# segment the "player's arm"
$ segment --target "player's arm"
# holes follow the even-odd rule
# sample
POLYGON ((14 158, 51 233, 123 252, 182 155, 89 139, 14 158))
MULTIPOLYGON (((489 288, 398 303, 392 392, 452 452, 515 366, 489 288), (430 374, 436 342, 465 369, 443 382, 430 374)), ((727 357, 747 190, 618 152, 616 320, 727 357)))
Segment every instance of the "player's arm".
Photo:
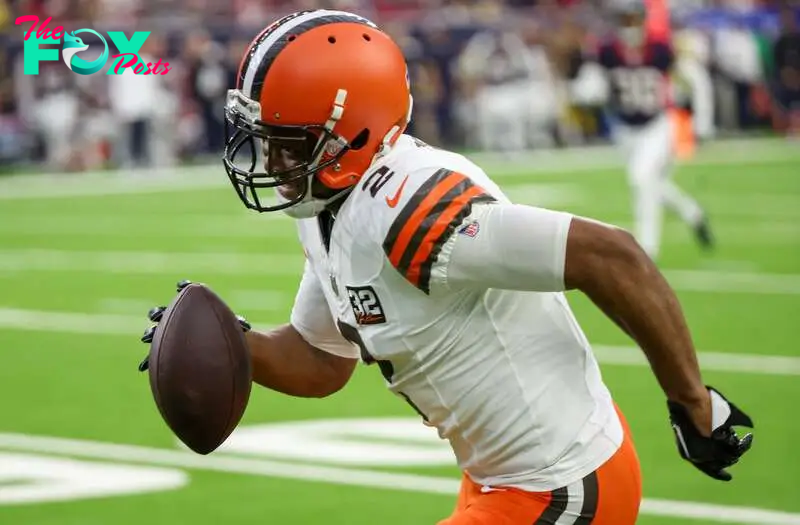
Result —
POLYGON ((607 225, 578 218, 572 218, 567 236, 563 274, 565 289, 577 289, 583 292, 610 318, 635 340, 647 356, 662 388, 668 398, 690 408, 695 422, 706 434, 710 433, 711 421, 707 390, 702 380, 692 339, 679 302, 674 292, 654 263, 627 231, 607 225))
POLYGON ((290 323, 266 332, 250 331, 246 335, 252 357, 253 379, 259 385, 290 395, 300 397, 324 397, 339 391, 349 380, 357 363, 359 349, 342 337, 335 326, 319 282, 307 263, 293 307, 290 323))
POLYGON ((357 360, 352 358, 342 357, 322 350, 308 343, 292 324, 286 324, 267 332, 249 331, 246 336, 252 358, 253 381, 260 385, 285 394, 298 397, 326 397, 341 390, 349 380, 354 370, 357 360))
POLYGON ((469 213, 468 219, 480 224, 476 235, 452 235, 443 248, 444 259, 432 273, 436 278, 431 284, 432 291, 471 288, 480 289, 493 288, 538 291, 580 290, 634 339, 645 353, 658 380, 666 395, 681 454, 710 476, 727 481, 731 477, 724 469, 734 463, 750 446, 752 435, 740 439, 732 430, 733 425, 752 426, 752 421, 718 392, 704 385, 691 336, 676 295, 656 266, 627 231, 609 225, 559 212, 513 204, 477 204, 469 213))
POLYGON ((564 273, 565 289, 580 289, 603 311, 629 334, 644 352, 668 400, 669 413, 680 454, 704 473, 718 480, 729 481, 733 477, 724 469, 736 463, 752 444, 752 433, 741 438, 733 431, 732 426, 753 426, 752 420, 719 392, 703 383, 692 339, 676 295, 656 266, 629 233, 623 230, 591 221, 576 218, 571 220, 566 242, 564 273))

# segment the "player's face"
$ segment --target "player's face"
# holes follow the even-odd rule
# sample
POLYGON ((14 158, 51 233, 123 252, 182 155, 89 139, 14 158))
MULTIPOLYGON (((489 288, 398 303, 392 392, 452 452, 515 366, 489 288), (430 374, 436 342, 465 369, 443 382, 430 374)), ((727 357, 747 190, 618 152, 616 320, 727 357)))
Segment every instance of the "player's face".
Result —
MULTIPOLYGON (((304 138, 295 140, 290 137, 279 139, 272 139, 268 141, 262 141, 262 150, 265 169, 269 171, 282 173, 280 178, 288 180, 287 184, 279 185, 276 189, 284 199, 291 200, 298 198, 305 193, 308 183, 308 177, 297 177, 304 164, 308 160, 309 150, 308 143, 304 138)), ((334 192, 325 186, 314 176, 311 188, 313 197, 324 198, 331 196, 334 192)))
POLYGON ((286 184, 280 185, 276 189, 285 199, 290 200, 297 198, 304 193, 307 183, 307 178, 294 178, 299 174, 298 169, 305 161, 305 144, 301 141, 275 139, 268 141, 263 141, 262 148, 265 169, 269 172, 281 172, 280 179, 289 180, 286 184))

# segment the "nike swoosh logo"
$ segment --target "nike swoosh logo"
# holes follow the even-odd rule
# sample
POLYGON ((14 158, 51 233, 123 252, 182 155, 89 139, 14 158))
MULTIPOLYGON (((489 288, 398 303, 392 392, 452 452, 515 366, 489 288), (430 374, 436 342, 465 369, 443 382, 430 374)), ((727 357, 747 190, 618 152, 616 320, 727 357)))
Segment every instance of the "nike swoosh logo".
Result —
POLYGON ((386 204, 391 208, 395 208, 399 201, 403 191, 405 185, 408 179, 408 175, 406 175, 397 190, 393 197, 385 196, 386 204))

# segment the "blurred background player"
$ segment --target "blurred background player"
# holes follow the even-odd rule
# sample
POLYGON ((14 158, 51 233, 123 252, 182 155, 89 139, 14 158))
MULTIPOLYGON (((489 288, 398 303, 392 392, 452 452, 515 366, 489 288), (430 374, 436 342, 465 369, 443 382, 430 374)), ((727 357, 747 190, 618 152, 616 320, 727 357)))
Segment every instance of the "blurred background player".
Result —
POLYGON ((675 121, 672 114, 674 75, 685 78, 689 86, 701 86, 699 97, 692 96, 694 134, 699 138, 709 138, 713 133, 713 111, 710 94, 697 65, 689 61, 677 60, 663 23, 661 32, 648 31, 647 9, 642 0, 623 0, 611 6, 615 29, 610 37, 601 40, 588 62, 581 64, 573 91, 574 98, 585 102, 604 104, 613 124, 613 136, 627 160, 627 174, 633 200, 634 234, 647 253, 655 260, 660 248, 664 206, 673 211, 692 228, 701 246, 709 249, 713 243, 706 214, 697 201, 682 190, 671 179, 675 150, 675 121))

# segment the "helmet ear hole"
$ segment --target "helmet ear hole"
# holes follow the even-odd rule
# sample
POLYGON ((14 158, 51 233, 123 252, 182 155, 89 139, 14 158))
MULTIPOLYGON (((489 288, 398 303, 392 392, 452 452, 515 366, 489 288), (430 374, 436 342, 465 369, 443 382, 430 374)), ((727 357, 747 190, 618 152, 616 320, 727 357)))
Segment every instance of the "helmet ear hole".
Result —
POLYGON ((354 150, 358 150, 362 148, 366 145, 369 140, 370 133, 369 129, 365 128, 351 141, 349 149, 354 150))

